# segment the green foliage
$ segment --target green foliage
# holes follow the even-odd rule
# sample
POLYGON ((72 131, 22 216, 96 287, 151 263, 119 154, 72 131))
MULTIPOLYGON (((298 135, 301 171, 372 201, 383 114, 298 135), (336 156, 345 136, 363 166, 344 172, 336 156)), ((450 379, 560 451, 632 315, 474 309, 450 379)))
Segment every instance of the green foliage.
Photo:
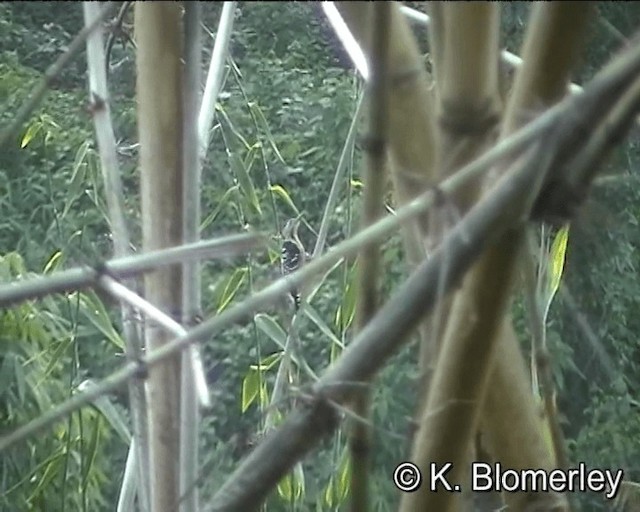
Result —
MULTIPOLYGON (((6 484, 0 497, 0 510, 16 510, 16 504, 22 504, 20 510, 30 511, 71 509, 76 510, 106 506, 109 501, 110 473, 118 470, 119 457, 107 456, 114 453, 115 441, 102 413, 95 409, 89 408, 72 415, 68 420, 58 423, 50 434, 30 438, 21 446, 5 454, 0 465, 0 479, 6 484)), ((67 311, 70 307, 77 307, 72 299, 60 300, 48 297, 42 304, 26 303, 0 313, 0 431, 10 431, 47 411, 77 390, 79 376, 75 370, 79 361, 78 344, 87 341, 86 333, 68 320, 67 311)), ((23 259, 14 252, 0 257, 0 282, 29 277, 23 259)), ((115 410, 111 403, 111 419, 115 410)))

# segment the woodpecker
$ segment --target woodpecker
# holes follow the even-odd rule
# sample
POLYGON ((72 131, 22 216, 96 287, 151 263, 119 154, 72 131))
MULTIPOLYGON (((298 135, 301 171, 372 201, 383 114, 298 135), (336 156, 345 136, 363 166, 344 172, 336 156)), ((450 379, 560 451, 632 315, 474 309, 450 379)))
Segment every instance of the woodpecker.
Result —
MULTIPOLYGON (((293 272, 302 266, 306 260, 306 255, 304 247, 298 236, 298 230, 300 222, 299 218, 294 218, 287 221, 282 231, 281 264, 281 270, 283 275, 287 275, 293 272)), ((299 309, 301 301, 299 291, 293 288, 290 292, 293 299, 296 311, 299 309)))

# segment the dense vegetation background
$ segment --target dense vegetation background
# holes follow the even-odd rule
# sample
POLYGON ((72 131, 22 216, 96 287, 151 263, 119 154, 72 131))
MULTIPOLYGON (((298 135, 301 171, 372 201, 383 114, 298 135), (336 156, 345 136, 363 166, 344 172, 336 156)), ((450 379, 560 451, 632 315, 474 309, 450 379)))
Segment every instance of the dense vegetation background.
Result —
MULTIPOLYGON (((218 108, 213 141, 204 170, 203 199, 203 237, 238 231, 248 225, 276 233, 284 220, 302 210, 309 227, 317 229, 360 88, 316 6, 304 3, 246 2, 237 7, 229 70, 218 108)), ((563 424, 573 459, 595 467, 625 468, 625 480, 640 481, 640 320, 638 316, 640 221, 640 133, 636 127, 629 140, 611 159, 606 178, 599 181, 589 202, 572 225, 564 284, 569 293, 560 294, 552 309, 548 333, 563 424)), ((94 264, 110 257, 110 238, 90 116, 87 112, 86 60, 81 55, 52 86, 48 98, 0 156, 0 279, 6 281, 84 263, 94 264)), ((0 429, 7 432, 69 396, 87 378, 99 380, 123 361, 116 308, 88 292, 53 297, 0 312, 0 429)), ((112 510, 119 487, 128 443, 126 429, 118 428, 117 419, 126 416, 127 397, 124 393, 112 399, 113 411, 89 407, 0 459, 0 510, 112 510)), ((252 366, 278 350, 273 329, 275 310, 247 327, 230 330, 203 347, 211 382, 215 382, 216 406, 204 416, 202 487, 205 500, 253 442, 264 413, 252 366)), ((0 121, 8 124, 41 75, 83 25, 79 3, 0 3, 0 121)), ((407 419, 413 411, 414 357, 409 346, 383 374, 375 394, 376 460, 373 489, 379 510, 388 510, 395 494, 389 475, 406 452, 407 419)), ((312 306, 318 317, 301 328, 302 352, 312 369, 324 369, 348 338, 353 311, 352 262, 347 262, 327 276, 312 306)), ((131 40, 118 36, 111 55, 110 82, 119 155, 125 179, 128 220, 138 247, 140 235, 134 85, 135 55, 131 40)), ((345 440, 338 435, 305 466, 305 495, 282 488, 269 510, 337 509, 344 494, 339 484, 345 440), (287 497, 299 507, 286 505, 287 497)), ((276 244, 269 254, 205 267, 204 287, 206 314, 215 313, 273 277, 278 271, 276 244)), ((601 3, 577 82, 587 81, 640 24, 640 9, 633 3, 601 3)), ((328 244, 335 244, 353 229, 361 187, 356 153, 333 215, 328 244)), ((518 52, 529 9, 524 2, 503 4, 503 46, 518 52)), ((385 286, 391 291, 404 273, 399 240, 390 240, 385 248, 385 286)), ((204 19, 208 30, 215 30, 221 5, 207 2, 204 19)), ((600 497, 586 496, 583 510, 606 510, 609 506, 600 497)), ((307 226, 301 236, 310 247, 316 238, 307 226)), ((527 335, 524 318, 519 326, 525 350, 527 335)), ((123 26, 132 36, 130 15, 123 26)))

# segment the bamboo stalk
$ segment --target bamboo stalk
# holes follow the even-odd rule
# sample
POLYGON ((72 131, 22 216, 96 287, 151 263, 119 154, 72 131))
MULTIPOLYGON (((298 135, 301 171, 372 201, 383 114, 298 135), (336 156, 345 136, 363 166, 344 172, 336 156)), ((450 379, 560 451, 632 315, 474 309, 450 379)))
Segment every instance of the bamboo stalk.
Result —
MULTIPOLYGON (((183 242, 182 179, 183 104, 182 85, 182 37, 180 8, 178 4, 157 2, 135 4, 135 32, 138 45, 137 64, 137 89, 140 150, 143 247, 144 251, 177 245, 183 242)), ((179 432, 181 382, 181 354, 174 354, 150 370, 147 387, 150 416, 151 498, 152 512, 175 512, 178 508, 180 455, 179 432)), ((182 274, 180 266, 172 266, 144 276, 145 296, 157 306, 175 317, 180 317, 182 305, 181 294, 175 292, 182 289, 182 274)), ((166 346, 172 337, 154 323, 145 322, 146 348, 151 352, 166 346)))

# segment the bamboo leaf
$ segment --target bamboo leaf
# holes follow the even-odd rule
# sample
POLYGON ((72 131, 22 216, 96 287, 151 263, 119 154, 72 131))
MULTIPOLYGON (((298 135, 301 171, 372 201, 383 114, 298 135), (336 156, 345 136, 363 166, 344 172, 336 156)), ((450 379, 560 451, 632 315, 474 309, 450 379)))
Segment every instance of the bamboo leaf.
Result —
POLYGON ((61 217, 64 218, 68 213, 72 206, 80 195, 82 194, 86 186, 88 164, 86 163, 86 159, 89 147, 89 142, 85 141, 77 151, 72 170, 72 175, 69 181, 68 188, 68 192, 66 195, 65 205, 61 217))
POLYGON ((278 149, 265 117, 257 103, 253 102, 249 102, 248 106, 251 111, 255 116, 267 139, 275 154, 282 164, 287 165, 284 159, 280 153, 278 149))
POLYGON ((286 474, 279 482, 277 486, 278 495, 286 501, 288 502, 291 501, 293 492, 292 491, 293 484, 292 479, 291 473, 286 474))
POLYGON ((124 350, 124 342, 119 334, 114 328, 111 320, 103 304, 94 292, 90 291, 86 292, 74 292, 69 298, 76 299, 76 293, 79 293, 79 298, 80 310, 85 317, 110 341, 117 346, 120 350, 124 350))
POLYGON ((293 471, 294 493, 295 499, 300 499, 305 493, 306 488, 305 483, 304 470, 300 461, 294 467, 293 471))
POLYGON ((245 279, 247 272, 246 266, 235 270, 227 280, 220 297, 218 301, 218 307, 217 312, 219 313, 224 310, 235 296, 245 279))
POLYGON ((288 473, 278 484, 278 493, 285 501, 290 502, 300 499, 303 495, 305 486, 304 481, 304 474, 302 466, 299 461, 293 468, 292 472, 288 473))
POLYGON ((271 185, 269 190, 281 198, 294 212, 296 216, 301 214, 293 201, 288 193, 282 186, 278 185, 271 185))
POLYGON ((265 357, 257 364, 253 364, 249 367, 253 370, 264 372, 269 370, 277 364, 281 358, 282 354, 281 352, 276 352, 265 357))
POLYGON ((242 192, 251 207, 260 215, 262 214, 258 198, 252 181, 247 168, 238 153, 231 153, 229 157, 230 164, 242 192))
POLYGON ((336 472, 332 475, 324 493, 324 499, 326 504, 330 507, 336 507, 342 503, 348 495, 351 476, 350 459, 348 450, 344 449, 340 457, 340 461, 336 472))
MULTIPOLYGON (((108 422, 113 429, 127 445, 131 440, 131 434, 127 426, 127 421, 120 412, 116 408, 107 394, 98 398, 92 403, 96 408, 108 422)), ((96 384, 91 379, 87 379, 78 386, 78 390, 82 392, 96 384)))
POLYGON ((568 240, 569 226, 565 225, 557 233, 552 244, 550 252, 550 258, 548 292, 543 318, 545 321, 551 304, 560 284, 562 278, 566 256, 566 252, 568 240))
POLYGON ((348 280, 343 294, 342 295, 342 301, 336 312, 335 324, 342 332, 346 331, 352 323, 355 316, 356 303, 357 297, 355 281, 355 272, 356 264, 354 264, 350 270, 348 280))
POLYGON ((93 468, 98 453, 100 434, 100 428, 101 420, 100 416, 95 416, 93 423, 93 431, 88 450, 89 456, 85 466, 84 467, 84 473, 82 476, 82 481, 81 488, 83 493, 86 492, 92 468, 93 468))
POLYGON ((279 346, 284 349, 286 342, 286 333, 278 323, 277 321, 268 315, 261 313, 254 316, 257 327, 263 332, 279 346))
POLYGON ((344 501, 348 494, 350 486, 351 476, 351 460, 348 454, 347 450, 345 450, 342 457, 341 464, 339 470, 339 483, 337 496, 340 501, 344 501))
POLYGON ((552 295, 556 293, 562 276, 565 262, 567 244, 568 240, 569 229, 568 225, 566 225, 558 231, 551 248, 551 263, 550 288, 552 295))
POLYGON ((332 476, 329 481, 325 489, 324 496, 324 500, 328 507, 334 507, 334 501, 333 497, 334 493, 334 477, 332 476))
POLYGON ((31 124, 28 128, 21 141, 20 148, 22 149, 26 147, 35 137, 41 129, 42 125, 40 121, 38 121, 31 124))
POLYGON ((227 203, 232 194, 238 190, 238 185, 234 185, 229 188, 217 202, 217 206, 202 222, 200 228, 201 231, 205 229, 214 222, 220 213, 222 209, 227 203))
POLYGON ((245 375, 242 384, 241 407, 241 412, 244 413, 251 405, 254 402, 260 391, 261 379, 259 372, 252 369, 245 375))
POLYGON ((54 252, 54 253, 49 259, 45 265, 43 271, 44 275, 50 273, 56 270, 62 263, 63 253, 59 250, 54 252))
POLYGON ((232 152, 239 152, 242 148, 246 149, 251 146, 238 130, 237 130, 224 109, 218 104, 215 109, 220 113, 219 117, 221 124, 223 135, 225 132, 225 127, 231 132, 234 137, 225 137, 225 140, 232 152), (238 143, 242 145, 241 147, 238 143))
POLYGON ((332 342, 334 344, 344 348, 344 346, 340 339, 338 338, 320 316, 316 310, 309 304, 307 303, 303 309, 306 316, 310 318, 315 325, 320 329, 322 333, 326 335, 332 342))

